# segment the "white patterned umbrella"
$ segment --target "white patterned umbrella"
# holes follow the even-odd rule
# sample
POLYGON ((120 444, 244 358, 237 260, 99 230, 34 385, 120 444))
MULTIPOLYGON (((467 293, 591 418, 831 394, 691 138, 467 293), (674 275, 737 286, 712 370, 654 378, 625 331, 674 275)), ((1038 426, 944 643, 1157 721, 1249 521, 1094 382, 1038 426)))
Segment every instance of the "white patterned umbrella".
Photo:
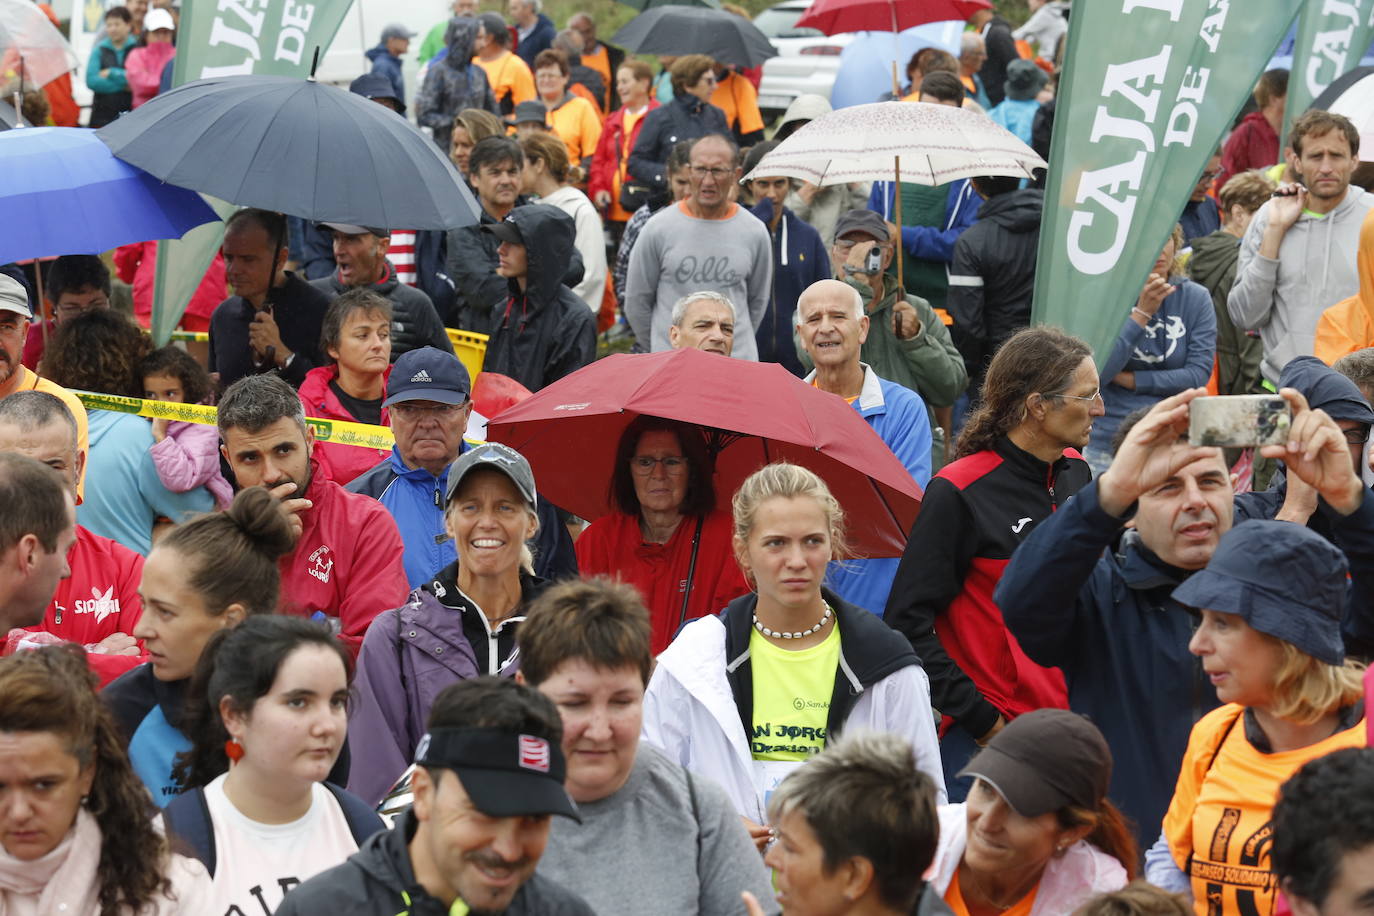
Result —
POLYGON ((28 0, 0 0, 0 90, 7 94, 19 85, 21 78, 23 86, 30 89, 41 87, 78 66, 78 61, 70 45, 39 8, 28 0))
POLYGON ((1026 144, 984 114, 944 105, 893 101, 837 109, 806 124, 761 159, 745 180, 755 177, 791 177, 820 186, 859 181, 896 180, 935 186, 963 178, 982 176, 1032 177, 1033 168, 1047 168, 1047 163, 1026 144))

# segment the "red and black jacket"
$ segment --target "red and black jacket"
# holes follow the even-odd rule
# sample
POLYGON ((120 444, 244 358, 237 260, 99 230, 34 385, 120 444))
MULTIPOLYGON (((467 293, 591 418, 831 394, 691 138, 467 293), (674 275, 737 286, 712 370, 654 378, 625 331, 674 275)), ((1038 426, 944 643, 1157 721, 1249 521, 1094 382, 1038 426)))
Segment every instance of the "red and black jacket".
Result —
POLYGON ((1050 465, 1002 438, 992 448, 972 454, 943 468, 930 482, 895 578, 886 609, 885 621, 909 639, 930 678, 933 705, 945 716, 941 731, 956 721, 971 737, 982 737, 1001 714, 1008 720, 1038 707, 1068 707, 1063 674, 1032 663, 1006 628, 992 594, 1014 550, 1035 526, 1092 479, 1090 469, 1075 450, 1069 449, 1050 465))

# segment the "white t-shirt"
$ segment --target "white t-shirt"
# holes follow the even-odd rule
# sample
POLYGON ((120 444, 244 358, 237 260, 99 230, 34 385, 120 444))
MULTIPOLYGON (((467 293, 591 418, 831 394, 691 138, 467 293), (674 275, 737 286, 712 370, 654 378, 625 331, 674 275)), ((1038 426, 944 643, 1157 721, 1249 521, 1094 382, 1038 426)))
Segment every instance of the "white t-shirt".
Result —
POLYGON ((358 849, 340 806, 330 791, 318 783, 313 786, 311 807, 305 815, 291 823, 268 825, 249 819, 235 808, 223 791, 224 775, 206 785, 204 791, 214 831, 216 866, 213 881, 214 916, 271 916, 289 890, 319 873, 342 863, 358 849))

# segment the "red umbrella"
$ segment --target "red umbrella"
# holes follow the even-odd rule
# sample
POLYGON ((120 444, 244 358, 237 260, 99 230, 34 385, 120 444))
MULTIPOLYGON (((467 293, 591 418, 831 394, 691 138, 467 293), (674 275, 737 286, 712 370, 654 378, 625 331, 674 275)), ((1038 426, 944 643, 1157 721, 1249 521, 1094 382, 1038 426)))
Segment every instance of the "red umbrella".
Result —
POLYGON ((816 28, 827 35, 858 31, 884 31, 899 32, 922 24, 955 20, 966 20, 979 10, 991 8, 990 0, 815 0, 796 23, 796 27, 816 28))
POLYGON ((778 365, 733 359, 690 349, 650 354, 608 356, 554 383, 488 422, 488 438, 518 449, 532 465, 540 493, 556 504, 589 520, 610 513, 608 492, 620 435, 637 416, 646 415, 700 425, 716 458, 715 479, 718 506, 728 511, 732 495, 747 476, 766 463, 783 460, 806 466, 823 478, 847 514, 850 544, 864 556, 900 556, 918 509, 921 491, 906 469, 857 411, 842 399, 803 382, 778 365))

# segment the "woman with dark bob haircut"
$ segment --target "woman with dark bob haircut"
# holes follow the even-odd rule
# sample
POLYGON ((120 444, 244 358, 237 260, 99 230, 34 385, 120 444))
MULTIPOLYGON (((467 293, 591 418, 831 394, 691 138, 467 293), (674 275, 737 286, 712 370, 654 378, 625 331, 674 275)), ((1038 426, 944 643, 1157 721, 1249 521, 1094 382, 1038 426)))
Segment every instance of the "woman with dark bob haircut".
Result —
POLYGON ((665 649, 683 622, 720 611, 728 602, 749 590, 732 552, 732 520, 729 513, 717 511, 712 477, 714 469, 700 430, 693 426, 653 417, 640 417, 630 424, 620 439, 609 493, 614 512, 594 521, 575 543, 579 569, 584 577, 604 575, 637 587, 645 599, 652 622, 651 650, 656 655, 665 649), (682 583, 687 582, 694 538, 699 540, 689 594, 684 595, 682 583))
POLYGON ((95 694, 95 682, 78 647, 68 644, 18 652, 0 660, 0 780, 4 792, 0 811, 0 912, 113 916, 210 912, 210 880, 201 864, 169 852, 167 841, 152 821, 155 810, 125 754, 112 717, 95 694))

